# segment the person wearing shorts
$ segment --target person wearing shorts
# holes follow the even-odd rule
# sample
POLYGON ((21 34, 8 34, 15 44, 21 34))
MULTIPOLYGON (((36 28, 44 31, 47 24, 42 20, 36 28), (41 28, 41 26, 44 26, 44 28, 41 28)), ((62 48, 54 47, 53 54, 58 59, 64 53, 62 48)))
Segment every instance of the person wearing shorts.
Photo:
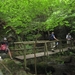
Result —
POLYGON ((68 49, 72 48, 71 47, 72 36, 71 36, 69 32, 66 36, 67 44, 68 49))

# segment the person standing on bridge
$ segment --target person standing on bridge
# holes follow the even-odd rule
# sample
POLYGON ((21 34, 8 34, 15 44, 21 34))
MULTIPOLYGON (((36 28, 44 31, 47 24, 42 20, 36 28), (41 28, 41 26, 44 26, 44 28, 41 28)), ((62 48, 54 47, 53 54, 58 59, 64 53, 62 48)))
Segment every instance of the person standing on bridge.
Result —
POLYGON ((67 43, 68 49, 70 49, 72 44, 72 39, 73 39, 70 33, 69 32, 66 36, 67 43))
MULTIPOLYGON (((49 40, 53 42, 51 42, 51 50, 52 50, 52 52, 54 52, 54 49, 56 47, 56 41, 58 41, 58 39, 55 36, 54 32, 52 32, 49 37, 49 40), (55 41, 55 40, 57 40, 55 41)), ((57 45, 58 45, 58 42, 57 42, 57 45)))

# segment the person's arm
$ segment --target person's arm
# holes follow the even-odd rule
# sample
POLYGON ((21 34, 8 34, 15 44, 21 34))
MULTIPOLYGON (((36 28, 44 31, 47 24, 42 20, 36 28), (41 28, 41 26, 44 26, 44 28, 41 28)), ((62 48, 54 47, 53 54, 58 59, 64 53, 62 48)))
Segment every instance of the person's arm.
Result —
POLYGON ((8 53, 11 59, 13 59, 11 53, 10 49, 9 48, 8 41, 6 45, 7 45, 7 47, 8 53))
POLYGON ((54 36, 53 35, 54 39, 58 41, 58 39, 54 36))

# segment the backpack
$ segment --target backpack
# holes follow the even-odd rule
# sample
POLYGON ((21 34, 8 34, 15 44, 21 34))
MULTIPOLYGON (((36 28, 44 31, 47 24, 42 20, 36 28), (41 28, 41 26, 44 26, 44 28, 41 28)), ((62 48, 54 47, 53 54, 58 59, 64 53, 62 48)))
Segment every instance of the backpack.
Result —
POLYGON ((1 50, 6 50, 7 48, 6 44, 1 44, 0 49, 1 50))

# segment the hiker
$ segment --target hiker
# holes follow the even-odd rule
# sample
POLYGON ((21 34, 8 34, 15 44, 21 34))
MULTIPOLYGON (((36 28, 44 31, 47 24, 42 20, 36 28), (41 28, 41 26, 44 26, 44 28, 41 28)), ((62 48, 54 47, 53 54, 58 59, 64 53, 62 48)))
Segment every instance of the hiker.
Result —
POLYGON ((72 37, 70 33, 69 32, 66 36, 67 44, 68 49, 71 49, 72 41, 73 38, 72 37))
POLYGON ((0 42, 0 53, 6 53, 7 54, 8 53, 11 59, 13 59, 9 48, 7 38, 4 38, 2 42, 0 42))
MULTIPOLYGON (((54 49, 56 45, 55 39, 57 42, 58 40, 55 36, 54 32, 52 32, 49 37, 49 40, 52 41, 51 44, 51 49, 54 53, 54 49)), ((57 44, 58 46, 58 41, 57 44)))

